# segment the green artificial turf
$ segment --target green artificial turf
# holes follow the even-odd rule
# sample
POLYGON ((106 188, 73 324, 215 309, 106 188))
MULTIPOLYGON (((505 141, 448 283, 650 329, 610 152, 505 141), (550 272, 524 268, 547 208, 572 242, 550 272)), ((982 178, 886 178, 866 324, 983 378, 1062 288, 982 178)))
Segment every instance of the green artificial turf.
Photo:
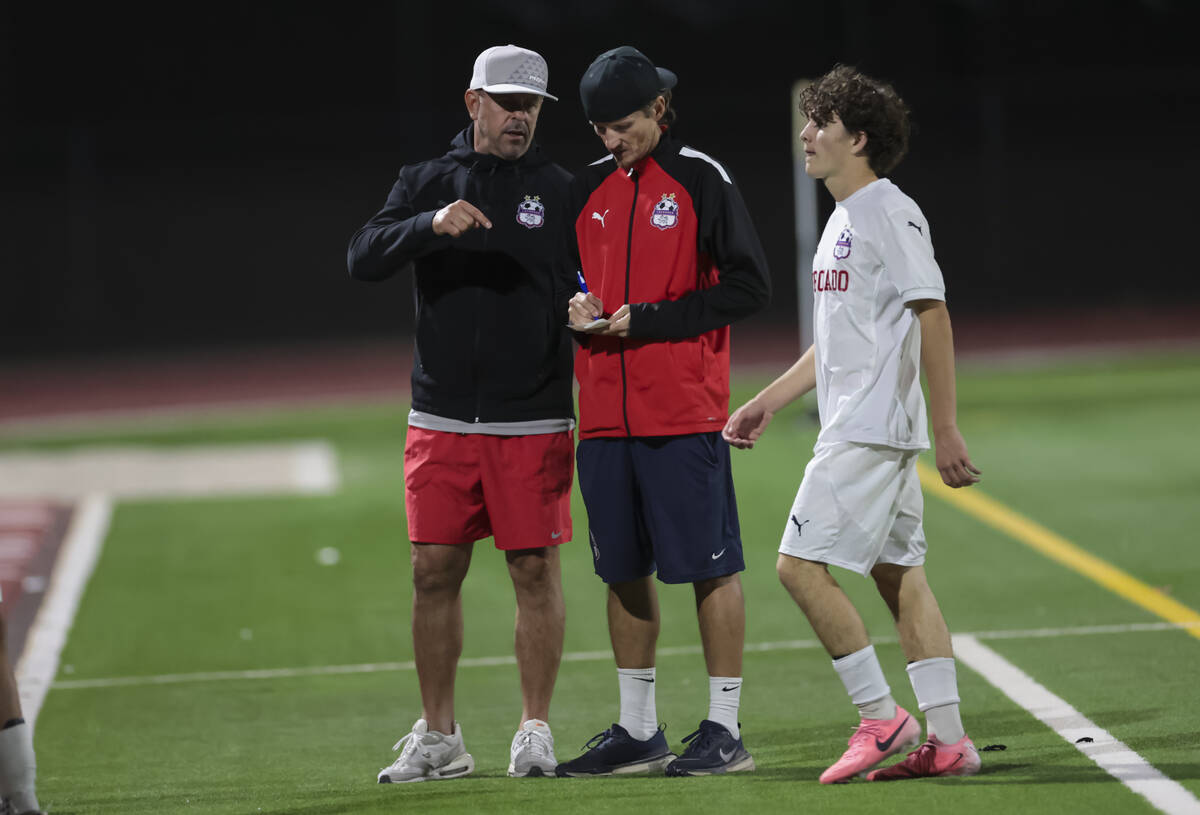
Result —
MULTIPOLYGON (((857 718, 825 655, 774 575, 775 547, 817 432, 808 401, 782 411, 756 450, 735 453, 735 476, 746 555, 747 641, 741 714, 745 739, 758 771, 726 778, 508 779, 504 773, 520 707, 515 665, 465 665, 459 670, 456 709, 478 769, 471 778, 446 783, 375 785, 374 776, 421 711, 414 672, 400 664, 411 659, 409 567, 403 508, 402 458, 405 405, 350 406, 289 411, 1 440, 0 450, 32 450, 118 443, 173 445, 325 439, 337 449, 343 486, 331 496, 121 502, 62 656, 58 687, 51 688, 38 721, 39 793, 53 813, 662 812, 720 811, 890 813, 924 807, 973 812, 1153 812, 1147 804, 965 665, 958 668, 964 723, 978 746, 1006 746, 983 754, 984 772, 975 778, 823 787, 815 779, 840 754, 857 718), (159 675, 374 664, 359 672, 152 682, 159 675), (68 683, 108 677, 139 684, 81 688, 68 683), (336 566, 319 565, 315 553, 328 546, 342 553, 336 566)), ((1194 609, 1200 609, 1200 470, 1194 424, 1200 413, 1200 356, 1182 353, 1024 367, 962 368, 959 420, 988 495, 1194 609)), ((1078 634, 1074 627, 1158 622, 1155 616, 935 498, 926 499, 929 577, 954 633, 1069 629, 1057 635, 981 640, 1195 794, 1200 794, 1200 712, 1194 704, 1200 639, 1179 630, 1078 634)), ((569 758, 618 716, 616 684, 605 623, 603 586, 592 573, 585 511, 575 495, 575 541, 563 547, 568 655, 559 674, 552 719, 559 759, 569 758)), ((663 626, 659 664, 658 713, 675 745, 707 713, 707 685, 689 586, 661 587, 663 626)), ((478 544, 465 590, 466 660, 511 656, 513 598, 503 559, 487 540, 478 544)), ((915 707, 888 613, 866 579, 840 571, 837 575, 863 613, 898 702, 915 707)), ((766 382, 737 379, 734 407, 766 382)))

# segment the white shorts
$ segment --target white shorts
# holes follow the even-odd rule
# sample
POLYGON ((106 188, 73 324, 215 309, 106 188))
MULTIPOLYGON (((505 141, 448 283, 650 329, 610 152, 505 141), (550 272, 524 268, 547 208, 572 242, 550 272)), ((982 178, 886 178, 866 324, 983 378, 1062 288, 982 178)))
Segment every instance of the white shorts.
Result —
POLYGON ((917 567, 925 562, 926 542, 922 526, 923 498, 915 465, 920 451, 844 442, 818 446, 807 466, 783 534, 779 552, 798 558, 839 566, 867 576, 878 562, 917 567))

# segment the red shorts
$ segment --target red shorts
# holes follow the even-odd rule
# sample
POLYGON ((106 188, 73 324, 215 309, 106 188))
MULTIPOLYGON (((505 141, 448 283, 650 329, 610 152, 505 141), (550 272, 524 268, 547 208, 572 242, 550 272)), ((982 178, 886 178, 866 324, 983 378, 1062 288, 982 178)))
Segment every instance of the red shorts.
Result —
POLYGON ((410 541, 425 543, 460 544, 494 536, 497 549, 516 550, 561 544, 572 538, 570 507, 574 465, 573 432, 515 436, 452 433, 409 426, 405 451, 405 497, 410 541))

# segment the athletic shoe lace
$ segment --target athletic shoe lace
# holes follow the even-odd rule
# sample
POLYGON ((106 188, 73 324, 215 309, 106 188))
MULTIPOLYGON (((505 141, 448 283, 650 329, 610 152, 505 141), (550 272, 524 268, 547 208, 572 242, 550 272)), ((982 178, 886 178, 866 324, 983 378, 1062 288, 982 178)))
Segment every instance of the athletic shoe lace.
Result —
POLYGON ((599 746, 609 740, 612 736, 612 731, 611 728, 597 734, 586 742, 582 749, 586 751, 599 746))
POLYGON ((850 751, 858 752, 869 745, 874 746, 875 739, 885 734, 882 725, 882 720, 871 720, 863 719, 848 741, 850 751))
MULTIPOLYGON (((410 732, 397 742, 393 747, 393 751, 400 750, 402 746, 404 747, 397 761, 403 761, 411 757, 413 753, 417 751, 421 744, 421 735, 415 732, 410 732)), ((427 758, 431 755, 428 751, 423 751, 422 755, 427 758)))
POLYGON ((518 742, 521 749, 528 748, 537 758, 548 758, 550 755, 549 740, 543 735, 530 730, 522 730, 519 735, 518 742))
POLYGON ((715 728, 704 728, 702 727, 683 738, 682 742, 688 745, 685 755, 692 753, 706 753, 711 747, 715 738, 720 732, 715 728))

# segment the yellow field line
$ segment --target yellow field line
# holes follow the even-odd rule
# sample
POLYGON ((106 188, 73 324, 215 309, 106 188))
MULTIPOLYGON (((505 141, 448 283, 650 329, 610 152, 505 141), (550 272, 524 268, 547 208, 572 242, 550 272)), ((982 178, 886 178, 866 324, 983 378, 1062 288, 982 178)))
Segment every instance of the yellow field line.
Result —
POLYGON ((921 483, 927 493, 947 502, 991 527, 1002 532, 1169 622, 1186 626, 1183 630, 1200 640, 1200 613, 1174 600, 1159 590, 1151 587, 1032 520, 1021 515, 973 487, 954 490, 945 485, 936 470, 919 461, 917 467, 921 483))

